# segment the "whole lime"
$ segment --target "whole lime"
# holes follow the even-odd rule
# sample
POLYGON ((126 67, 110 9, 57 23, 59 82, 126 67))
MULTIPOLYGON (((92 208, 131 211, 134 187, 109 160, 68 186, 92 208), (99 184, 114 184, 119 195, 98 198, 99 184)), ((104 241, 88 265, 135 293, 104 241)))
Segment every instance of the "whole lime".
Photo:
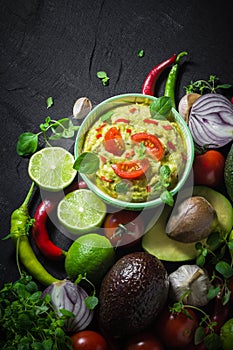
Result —
POLYGON ((233 318, 230 319, 224 323, 224 324, 221 328, 220 332, 220 336, 222 343, 222 349, 225 350, 232 350, 233 338, 233 318))
POLYGON ((106 237, 96 233, 89 233, 79 237, 73 242, 68 251, 66 256, 65 263, 65 269, 68 276, 72 281, 76 280, 80 274, 82 275, 86 275, 87 279, 91 281, 94 284, 98 284, 111 266, 115 263, 115 252, 110 242, 106 237))

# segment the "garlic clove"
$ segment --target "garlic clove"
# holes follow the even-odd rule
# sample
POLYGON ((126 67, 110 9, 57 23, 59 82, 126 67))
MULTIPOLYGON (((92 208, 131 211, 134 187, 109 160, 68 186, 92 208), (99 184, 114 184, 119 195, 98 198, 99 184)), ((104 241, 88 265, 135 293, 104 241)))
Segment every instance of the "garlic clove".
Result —
POLYGON ((90 100, 86 97, 82 97, 78 99, 77 99, 74 104, 73 109, 73 118, 76 119, 82 119, 90 112, 92 108, 92 104, 90 100))
POLYGON ((198 266, 199 265, 183 265, 169 275, 170 290, 169 291, 171 299, 175 301, 179 301, 186 292, 187 294, 182 300, 183 303, 187 305, 192 305, 197 307, 201 307, 206 305, 209 301, 207 296, 211 285, 209 277, 206 271, 198 266))

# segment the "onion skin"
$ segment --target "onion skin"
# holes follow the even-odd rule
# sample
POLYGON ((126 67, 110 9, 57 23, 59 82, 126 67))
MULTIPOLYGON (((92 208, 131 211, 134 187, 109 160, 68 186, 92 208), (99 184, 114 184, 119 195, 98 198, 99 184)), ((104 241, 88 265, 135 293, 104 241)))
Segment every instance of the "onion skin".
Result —
POLYGON ((189 121, 188 125, 192 134, 195 143, 200 146, 204 146, 208 148, 219 148, 227 144, 233 140, 233 104, 227 98, 220 94, 214 93, 211 93, 200 96, 193 104, 190 113, 189 117, 189 121))
POLYGON ((51 297, 51 302, 53 306, 58 312, 59 315, 61 315, 60 309, 65 309, 73 313, 75 317, 68 318, 65 322, 64 328, 66 332, 77 332, 82 330, 86 328, 91 322, 93 318, 93 311, 88 308, 85 303, 85 299, 88 295, 84 289, 68 280, 64 280, 52 283, 51 285, 44 290, 42 296, 49 294, 51 297))

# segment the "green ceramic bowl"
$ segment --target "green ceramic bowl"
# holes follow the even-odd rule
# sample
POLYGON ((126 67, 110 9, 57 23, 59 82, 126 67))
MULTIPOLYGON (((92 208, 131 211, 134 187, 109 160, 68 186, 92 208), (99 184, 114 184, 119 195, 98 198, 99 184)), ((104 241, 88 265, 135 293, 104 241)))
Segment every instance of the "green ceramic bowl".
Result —
MULTIPOLYGON (((94 108, 92 110, 86 117, 80 127, 77 136, 74 150, 75 158, 77 158, 82 152, 86 134, 96 120, 97 120, 104 114, 114 108, 128 104, 136 103, 148 103, 157 99, 155 97, 137 93, 129 93, 112 97, 102 102, 94 108)), ((86 183, 88 187, 92 191, 105 202, 109 205, 124 209, 135 210, 141 210, 147 208, 152 208, 163 204, 160 198, 157 198, 143 202, 128 202, 116 199, 107 194, 97 187, 94 182, 92 182, 88 176, 84 174, 80 174, 82 178, 86 183)), ((172 109, 174 119, 179 125, 180 129, 183 134, 186 143, 187 155, 187 159, 184 170, 177 184, 170 192, 174 195, 183 187, 191 171, 194 155, 194 146, 192 137, 188 127, 181 115, 174 109, 172 109)))

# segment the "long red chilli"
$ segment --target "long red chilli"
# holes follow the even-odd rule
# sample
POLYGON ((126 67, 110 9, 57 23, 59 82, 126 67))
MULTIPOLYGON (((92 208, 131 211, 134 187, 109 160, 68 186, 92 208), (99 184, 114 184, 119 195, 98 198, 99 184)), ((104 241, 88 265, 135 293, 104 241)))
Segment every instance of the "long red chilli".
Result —
POLYGON ((175 53, 173 56, 155 66, 149 73, 146 78, 143 84, 142 89, 142 93, 144 94, 153 96, 154 94, 155 84, 159 77, 162 72, 168 67, 174 63, 175 63, 177 56, 175 53))
POLYGON ((50 200, 46 199, 45 199, 38 206, 34 216, 35 221, 34 222, 32 228, 32 236, 39 250, 43 255, 52 260, 58 260, 62 258, 65 254, 65 251, 64 251, 53 243, 50 239, 47 229, 46 225, 49 213, 54 209, 54 205, 50 200))

